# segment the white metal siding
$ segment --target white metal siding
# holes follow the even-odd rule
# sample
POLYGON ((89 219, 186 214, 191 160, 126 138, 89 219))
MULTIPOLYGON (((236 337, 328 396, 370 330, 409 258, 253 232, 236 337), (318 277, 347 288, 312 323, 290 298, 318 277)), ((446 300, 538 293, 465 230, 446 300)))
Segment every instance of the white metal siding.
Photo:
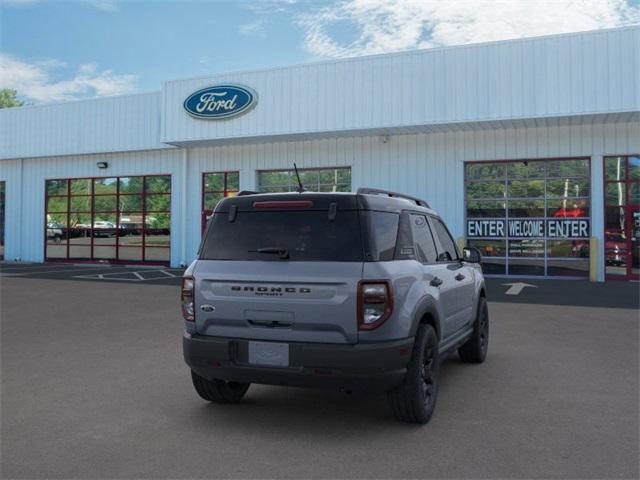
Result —
POLYGON ((160 143, 160 92, 72 102, 0 110, 0 158, 13 158, 142 150, 167 147, 160 143))
POLYGON ((427 50, 343 60, 253 72, 242 72, 166 82, 162 91, 162 141, 171 143, 298 134, 464 123, 557 117, 640 111, 640 26, 620 29, 427 50), (246 115, 223 121, 196 120, 187 115, 182 106, 184 99, 199 88, 225 82, 245 84, 258 91, 259 100, 256 108, 246 115))
POLYGON ((602 155, 640 153, 640 123, 636 122, 574 126, 573 125, 400 135, 391 135, 385 144, 380 136, 341 138, 168 150, 32 159, 25 159, 20 169, 20 161, 0 161, 0 180, 7 180, 6 258, 43 261, 44 180, 52 178, 154 174, 172 174, 172 217, 171 262, 174 266, 193 260, 200 240, 201 174, 207 171, 240 170, 241 189, 256 188, 256 170, 290 168, 295 160, 300 168, 342 166, 351 166, 353 189, 363 186, 384 188, 423 197, 443 216, 456 237, 463 236, 464 200, 463 169, 464 161, 586 156, 592 157, 592 234, 602 239, 604 235, 602 201, 602 155), (105 171, 96 167, 97 161, 108 161, 109 169, 105 171))
MULTIPOLYGON (((176 150, 157 150, 151 151, 66 157, 52 157, 0 162, 0 180, 6 180, 7 191, 6 200, 6 232, 5 259, 41 262, 44 258, 44 221, 45 183, 46 179, 154 174, 172 174, 172 195, 171 206, 172 212, 179 212, 181 199, 183 194, 179 164, 180 152, 176 150), (95 163, 100 161, 106 161, 109 165, 108 169, 98 169, 95 163)), ((171 219, 172 236, 171 245, 172 264, 180 264, 180 233, 179 215, 173 213, 171 219)))

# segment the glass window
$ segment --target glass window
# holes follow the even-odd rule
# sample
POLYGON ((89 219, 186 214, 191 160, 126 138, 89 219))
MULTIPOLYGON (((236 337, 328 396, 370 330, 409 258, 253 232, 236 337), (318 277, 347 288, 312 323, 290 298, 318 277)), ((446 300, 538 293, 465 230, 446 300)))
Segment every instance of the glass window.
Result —
POLYGON ((630 180, 640 180, 640 156, 629 156, 628 159, 628 176, 630 180))
POLYGON ((68 184, 67 180, 48 180, 46 183, 46 192, 48 196, 57 195, 67 195, 67 184, 68 184))
POLYGON ((171 176, 145 176, 145 191, 147 194, 152 193, 171 193, 171 176))
POLYGON ((545 176, 545 162, 541 161, 522 161, 518 162, 511 162, 507 163, 507 176, 510 178, 521 178, 525 179, 532 178, 541 178, 545 176))
POLYGON ((481 253, 483 257, 505 257, 506 253, 505 240, 478 240, 474 239, 468 241, 467 244, 478 249, 481 253))
POLYGON ((479 200, 469 200, 467 203, 467 218, 482 218, 503 217, 507 214, 505 208, 506 202, 504 201, 479 200))
POLYGON ((69 181, 70 187, 70 195, 90 195, 92 192, 92 183, 90 179, 73 179, 69 181))
POLYGON ((168 261, 170 250, 170 176, 130 177, 58 180, 47 181, 47 220, 46 224, 47 258, 112 260, 127 261, 168 261), (68 247, 58 248, 59 243, 68 243, 68 247))
MULTIPOLYGON (((103 194, 117 194, 117 185, 118 183, 117 178, 100 178, 94 180, 94 195, 103 194)), ((73 180, 72 183, 73 186, 73 180)))
POLYGON ((564 218, 589 217, 590 215, 590 203, 588 199, 566 199, 562 200, 547 200, 547 217, 564 218))
POLYGON ((413 242, 417 260, 423 263, 431 263, 436 261, 437 256, 436 249, 429 225, 427 219, 424 215, 411 214, 409 216, 411 227, 413 242))
POLYGON ((340 211, 333 222, 329 220, 326 211, 306 211, 284 211, 244 212, 233 222, 229 222, 226 214, 213 215, 212 223, 205 238, 201 254, 201 259, 216 260, 302 261, 330 261, 355 262, 364 260, 358 215, 356 211, 340 211), (281 249, 282 254, 273 249, 281 249), (283 254, 288 258, 282 259, 283 254))
POLYGON ((547 197, 585 197, 589 196, 590 183, 588 179, 567 179, 563 180, 547 180, 547 197))
POLYGON ((528 239, 526 240, 509 240, 509 250, 508 252, 510 257, 539 257, 544 256, 544 239, 528 239))
POLYGON ((365 213, 367 221, 368 229, 369 251, 370 261, 386 261, 393 260, 396 247, 396 242, 398 230, 399 215, 394 213, 371 211, 365 213))
POLYGON ((459 259, 456 245, 453 239, 444 225, 439 219, 432 218, 431 223, 433 227, 433 233, 439 242, 438 255, 438 261, 450 261, 459 259))
POLYGON ((547 172, 547 177, 559 177, 563 178, 578 177, 589 177, 589 161, 586 159, 575 159, 577 160, 572 160, 550 161, 546 162, 547 172))
MULTIPOLYGON (((487 274, 568 276, 572 271, 576 276, 583 277, 588 275, 580 265, 588 261, 590 226, 590 160, 586 158, 571 159, 529 160, 466 164, 466 225, 467 243, 479 249, 483 256, 483 271, 487 274), (491 200, 489 195, 506 187, 502 199, 491 200), (552 265, 550 259, 561 263, 552 265), (575 262, 574 267, 565 264, 575 262)), ((614 198, 619 192, 612 187, 609 197, 614 198)), ((611 171, 613 162, 605 162, 606 167, 611 171)))
MULTIPOLYGON (((351 171, 350 167, 343 167, 339 168, 305 169, 298 169, 299 175, 306 191, 325 192, 337 192, 341 191, 346 192, 351 191, 351 171)), ((262 192, 284 192, 297 191, 298 187, 297 177, 294 170, 278 170, 274 171, 262 171, 258 172, 258 190, 262 192)))
POLYGON ((626 179, 626 166, 625 157, 610 157, 604 159, 605 165, 605 179, 609 181, 618 181, 626 179))
POLYGON ((626 188, 626 184, 622 182, 615 182, 613 183, 607 183, 606 185, 605 200, 606 204, 613 205, 626 205, 626 198, 625 194, 626 188))
POLYGON ((545 204, 544 200, 508 200, 508 212, 510 218, 521 218, 544 217, 545 213, 545 204))
POLYGON ((503 179, 505 178, 506 167, 504 163, 479 163, 475 164, 470 164, 466 172, 467 176, 467 180, 474 180, 503 179))
POLYGON ((201 217, 201 227, 203 234, 206 227, 206 221, 212 214, 218 203, 224 198, 234 196, 239 192, 239 172, 233 171, 231 172, 217 172, 203 173, 203 193, 202 204, 203 208, 201 217))
POLYGON ((545 188, 544 190, 545 180, 514 180, 508 182, 508 196, 514 198, 537 198, 545 196, 545 188))
POLYGON ((467 197, 471 199, 487 198, 498 199, 505 197, 505 182, 469 182, 467 185, 467 197))

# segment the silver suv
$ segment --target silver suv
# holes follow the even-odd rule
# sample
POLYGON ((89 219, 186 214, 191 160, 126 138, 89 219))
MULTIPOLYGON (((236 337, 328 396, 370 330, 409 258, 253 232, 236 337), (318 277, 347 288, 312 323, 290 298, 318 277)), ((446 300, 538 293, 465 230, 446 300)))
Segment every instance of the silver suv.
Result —
POLYGON ((184 357, 191 370, 194 387, 201 398, 218 403, 238 403, 252 383, 336 388, 346 391, 385 392, 396 418, 407 422, 426 423, 433 413, 438 392, 440 361, 456 349, 464 362, 481 363, 486 357, 489 331, 487 303, 478 250, 465 247, 461 255, 445 224, 423 200, 381 190, 361 189, 356 193, 294 193, 260 194, 247 191, 219 203, 209 224, 197 257, 184 274, 181 296, 185 328, 183 340, 184 357))

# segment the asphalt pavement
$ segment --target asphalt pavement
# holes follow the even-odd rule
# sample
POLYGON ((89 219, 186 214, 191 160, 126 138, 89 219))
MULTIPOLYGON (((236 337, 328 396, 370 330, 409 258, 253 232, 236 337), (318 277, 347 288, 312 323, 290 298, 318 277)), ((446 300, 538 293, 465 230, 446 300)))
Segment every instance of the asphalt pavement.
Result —
MULTIPOLYGON (((639 478, 639 321, 637 308, 519 303, 537 289, 529 287, 505 301, 490 301, 491 341, 487 362, 477 366, 462 364, 455 355, 444 363, 438 404, 433 419, 426 427, 396 423, 381 396, 348 395, 337 392, 253 385, 242 404, 231 406, 210 405, 195 395, 181 353, 181 323, 177 286, 156 283, 165 280, 131 281, 39 278, 35 275, 10 275, 3 269, 0 284, 2 402, 1 419, 2 478, 557 478, 639 478)), ((608 289, 595 290, 588 294, 606 297, 608 289)), ((496 288, 509 289, 498 280, 496 288)))

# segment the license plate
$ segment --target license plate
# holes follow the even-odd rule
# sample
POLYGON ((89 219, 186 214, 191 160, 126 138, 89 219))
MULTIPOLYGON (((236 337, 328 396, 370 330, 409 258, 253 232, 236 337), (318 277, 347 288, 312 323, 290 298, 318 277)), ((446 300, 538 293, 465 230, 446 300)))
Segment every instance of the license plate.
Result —
POLYGON ((249 341, 248 352, 248 360, 250 364, 272 366, 289 366, 289 344, 285 343, 261 342, 253 341, 249 341))

